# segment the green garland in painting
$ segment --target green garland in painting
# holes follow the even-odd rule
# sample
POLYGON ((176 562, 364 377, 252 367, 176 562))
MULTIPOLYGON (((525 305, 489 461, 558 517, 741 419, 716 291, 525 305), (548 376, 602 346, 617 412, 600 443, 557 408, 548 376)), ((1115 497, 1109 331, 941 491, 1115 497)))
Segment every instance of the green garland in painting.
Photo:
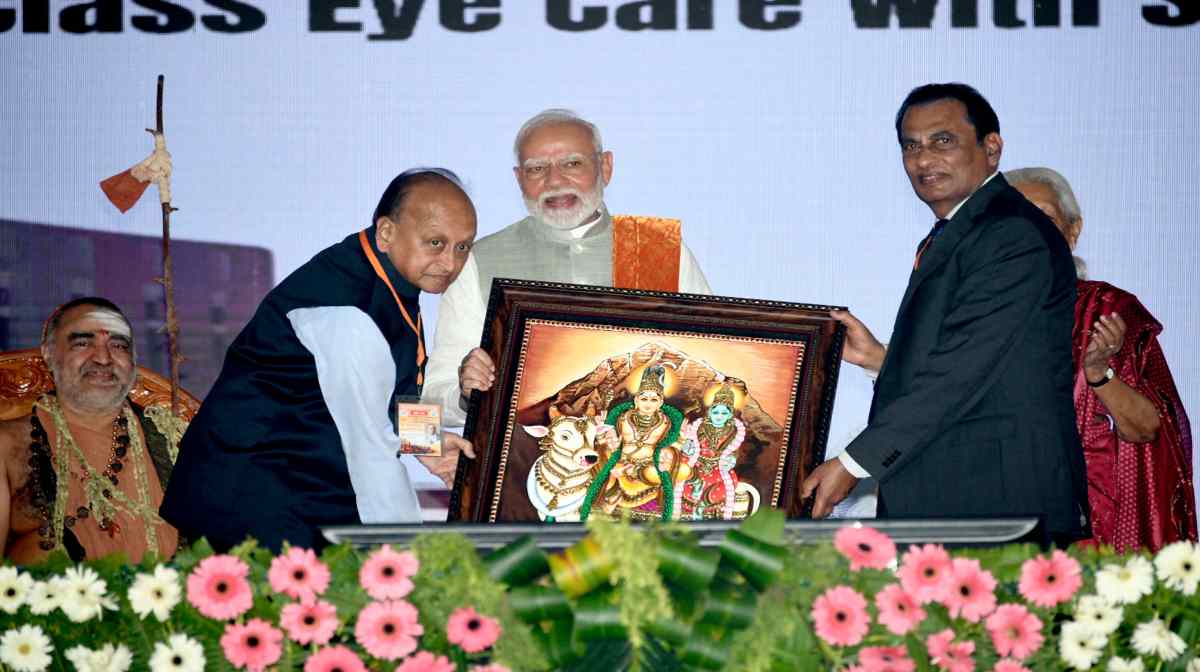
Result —
MULTIPOLYGON (((653 459, 654 466, 660 478, 663 492, 663 511, 660 519, 665 521, 671 519, 673 512, 674 495, 672 478, 660 467, 660 457, 662 449, 672 444, 678 439, 683 421, 683 414, 675 407, 664 403, 661 409, 670 421, 670 428, 666 435, 656 444, 653 459)), ((580 510, 580 521, 588 521, 594 500, 603 486, 607 483, 612 470, 621 458, 623 451, 619 446, 610 456, 589 487, 580 510)), ((625 401, 611 408, 606 417, 605 423, 615 427, 619 417, 634 406, 633 401, 625 401)))

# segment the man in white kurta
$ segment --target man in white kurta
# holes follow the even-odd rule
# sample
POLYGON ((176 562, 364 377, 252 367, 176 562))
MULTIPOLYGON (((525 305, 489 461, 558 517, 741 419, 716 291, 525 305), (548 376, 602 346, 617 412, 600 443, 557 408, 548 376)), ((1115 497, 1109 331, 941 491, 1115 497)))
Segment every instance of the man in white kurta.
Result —
MULTIPOLYGON (((443 422, 456 427, 465 422, 467 397, 472 390, 489 390, 494 381, 494 364, 479 347, 492 279, 501 278, 607 286, 613 286, 613 253, 612 222, 602 197, 612 173, 612 153, 604 151, 597 127, 567 110, 548 110, 528 120, 518 133, 514 149, 518 165, 513 169, 530 216, 476 242, 459 278, 447 289, 439 305, 435 342, 427 367, 423 401, 443 405, 443 422)), ((711 295, 710 287, 689 249, 680 243, 679 292, 711 295)))

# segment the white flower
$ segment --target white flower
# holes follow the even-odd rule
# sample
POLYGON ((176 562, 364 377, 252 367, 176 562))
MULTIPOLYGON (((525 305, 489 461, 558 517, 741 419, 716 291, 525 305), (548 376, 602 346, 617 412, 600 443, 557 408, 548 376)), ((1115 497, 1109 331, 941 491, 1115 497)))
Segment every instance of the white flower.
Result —
POLYGON ((8 666, 15 672, 40 672, 47 669, 52 661, 50 654, 54 650, 50 640, 39 626, 25 625, 17 629, 9 629, 0 638, 0 662, 8 666))
POLYGON ((1116 630, 1122 622, 1122 608, 1109 603, 1106 599, 1096 595, 1088 595, 1079 599, 1075 609, 1075 620, 1079 623, 1094 630, 1101 635, 1107 636, 1116 630))
POLYGON ((175 634, 170 636, 168 643, 157 642, 150 660, 150 672, 204 672, 205 658, 202 646, 193 639, 181 634, 175 634))
POLYGON ((1188 665, 1186 672, 1200 672, 1200 657, 1196 657, 1191 660, 1188 665))
POLYGON ((62 584, 62 577, 54 577, 48 581, 38 581, 32 587, 26 600, 33 614, 38 615, 48 614, 61 606, 62 584))
POLYGON ((1133 604, 1153 591, 1154 572, 1153 566, 1147 558, 1140 556, 1134 556, 1125 565, 1107 564, 1096 574, 1096 588, 1099 595, 1114 604, 1133 604))
POLYGON ((86 567, 73 567, 66 570, 59 587, 61 604, 61 608, 72 622, 83 622, 101 616, 104 608, 115 609, 116 603, 106 596, 106 582, 102 580, 94 570, 86 567))
POLYGON ((1143 663, 1139 657, 1131 660, 1118 657, 1113 657, 1108 662, 1106 668, 1107 672, 1144 672, 1145 668, 1143 663))
POLYGON ((1169 629, 1164 622, 1157 618, 1155 618, 1149 622, 1140 624, 1136 627, 1131 640, 1133 648, 1142 655, 1154 655, 1165 661, 1173 660, 1183 653, 1186 648, 1186 644, 1183 639, 1169 629))
POLYGON ((66 657, 75 667, 78 672, 127 672, 132 664, 132 652, 123 644, 116 646, 110 643, 97 650, 91 650, 81 646, 74 647, 66 651, 66 657))
POLYGON ((10 614, 15 614, 20 607, 27 602, 27 597, 34 584, 32 577, 25 573, 21 572, 14 567, 6 566, 0 568, 0 610, 10 614))
POLYGON ((159 621, 167 622, 171 610, 178 604, 182 596, 179 573, 175 570, 161 565, 156 567, 153 574, 140 573, 136 577, 127 595, 133 610, 144 620, 152 612, 159 621))
POLYGON ((1098 660, 1108 639, 1090 627, 1074 621, 1063 624, 1059 647, 1060 657, 1076 670, 1089 670, 1098 660))
POLYGON ((1157 572, 1158 578, 1170 587, 1187 595, 1195 594, 1200 583, 1200 547, 1185 541, 1180 541, 1168 545, 1160 550, 1154 561, 1157 572))

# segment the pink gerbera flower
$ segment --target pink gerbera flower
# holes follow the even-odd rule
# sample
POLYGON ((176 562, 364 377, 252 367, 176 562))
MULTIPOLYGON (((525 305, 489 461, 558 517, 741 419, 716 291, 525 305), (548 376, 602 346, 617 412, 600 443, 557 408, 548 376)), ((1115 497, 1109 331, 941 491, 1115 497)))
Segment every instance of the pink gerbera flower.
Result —
POLYGON ((894 646, 892 647, 865 647, 859 651, 858 659, 866 672, 914 672, 916 665, 914 661, 908 657, 907 650, 902 646, 894 646))
POLYGON ((472 607, 464 607, 454 611, 450 616, 447 623, 447 638, 450 643, 460 646, 463 650, 469 653, 476 653, 491 647, 497 640, 501 632, 500 624, 495 620, 479 614, 472 607))
POLYGON ((864 568, 886 569, 896 556, 896 546, 889 536, 870 527, 849 526, 841 528, 835 533, 833 542, 836 549, 849 559, 851 572, 864 568))
POLYGON ((1042 646, 1044 639, 1041 631, 1043 624, 1037 616, 1029 612, 1024 606, 1016 604, 1006 604, 1001 606, 987 619, 986 624, 997 652, 1002 656, 1011 656, 1018 660, 1023 660, 1035 652, 1042 646))
POLYGON ((947 628, 937 633, 928 636, 926 640, 926 645, 928 653, 932 657, 944 656, 948 652, 950 644, 953 642, 954 634, 952 629, 947 628))
POLYGON ((280 659, 282 652, 282 633, 264 620, 255 618, 243 625, 232 623, 226 626, 225 632, 219 641, 227 659, 237 668, 245 668, 253 672, 260 672, 280 659))
POLYGON ((1020 594, 1032 603, 1042 607, 1050 607, 1068 600, 1076 593, 1082 584, 1081 569, 1078 562, 1060 550, 1055 550, 1049 558, 1039 556, 1029 559, 1022 565, 1021 576, 1018 587, 1020 594))
POLYGON ((993 669, 993 672, 1030 672, 1032 671, 1025 667, 1019 662, 1011 659, 1002 659, 996 663, 993 669))
POLYGON ((951 617, 961 617, 970 622, 977 623, 994 610, 996 606, 995 588, 996 581, 990 572, 982 569, 978 559, 955 558, 952 563, 951 581, 942 601, 947 608, 951 617))
POLYGON ((411 577, 415 575, 419 568, 419 561, 413 552, 395 552, 389 545, 384 545, 371 554, 361 567, 359 576, 361 584, 370 596, 377 600, 400 599, 406 597, 414 587, 411 577))
POLYGON ((940 546, 927 544, 920 547, 913 546, 904 554, 901 565, 897 572, 904 590, 916 600, 919 605, 942 599, 948 587, 952 574, 952 564, 949 554, 940 546))
POLYGON ((339 645, 322 649, 315 654, 309 657, 304 666, 304 672, 369 672, 360 658, 347 647, 339 645))
POLYGON ((302 645, 314 644, 326 645, 332 637, 338 626, 335 606, 322 600, 310 603, 290 603, 284 606, 281 612, 280 622, 290 638, 302 645))
POLYGON ((253 598, 250 585, 245 578, 249 572, 249 567, 238 558, 228 555, 215 555, 202 560, 187 578, 187 600, 204 616, 217 620, 228 620, 236 618, 252 607, 253 598))
POLYGON ((330 572, 327 566, 319 560, 312 550, 293 547, 286 552, 273 559, 268 574, 268 580, 272 590, 306 602, 312 601, 327 589, 330 579, 330 572))
POLYGON ((423 627, 418 621, 418 610, 409 603, 404 601, 372 602, 360 612, 355 629, 355 637, 371 656, 386 660, 397 660, 415 651, 417 647, 417 637, 423 634, 423 627))
POLYGON ((975 668, 975 663, 972 656, 975 646, 974 642, 970 641, 954 643, 954 630, 946 629, 938 633, 929 636, 926 641, 926 647, 933 661, 939 668, 952 672, 972 672, 975 668))
POLYGON ((825 641, 833 645, 854 646, 863 640, 869 628, 870 620, 866 608, 866 600, 861 594, 846 586, 838 586, 829 589, 814 601, 811 613, 815 626, 816 633, 825 641))
POLYGON ((455 672, 455 666, 444 656, 438 656, 426 651, 422 651, 407 659, 396 668, 395 672, 455 672))
POLYGON ((898 635, 904 635, 913 629, 925 619, 926 613, 906 591, 898 584, 890 584, 875 595, 875 602, 878 612, 878 621, 884 625, 891 633, 898 635))

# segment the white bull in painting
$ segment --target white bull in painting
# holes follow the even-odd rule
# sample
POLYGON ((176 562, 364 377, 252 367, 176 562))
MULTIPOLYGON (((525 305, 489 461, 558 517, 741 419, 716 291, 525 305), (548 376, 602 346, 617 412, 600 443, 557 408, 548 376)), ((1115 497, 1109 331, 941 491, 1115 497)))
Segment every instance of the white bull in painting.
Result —
POLYGON ((532 465, 527 481, 527 493, 541 520, 548 522, 576 522, 580 520, 579 510, 595 475, 593 468, 600 458, 594 445, 598 426, 593 418, 569 416, 554 417, 549 426, 538 425, 521 427, 530 435, 538 439, 542 453, 532 465))

